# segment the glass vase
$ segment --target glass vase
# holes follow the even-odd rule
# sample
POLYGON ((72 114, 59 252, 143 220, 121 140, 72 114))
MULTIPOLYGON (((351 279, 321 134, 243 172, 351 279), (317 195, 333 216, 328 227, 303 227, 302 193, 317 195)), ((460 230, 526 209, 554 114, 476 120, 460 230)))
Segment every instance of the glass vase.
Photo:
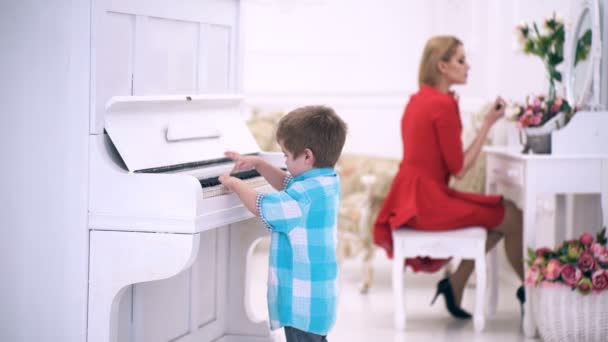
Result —
POLYGON ((559 113, 540 127, 524 127, 520 133, 520 141, 524 147, 523 153, 547 154, 551 154, 551 135, 553 131, 562 128, 565 124, 565 113, 559 113), (525 139, 522 137, 522 133, 525 135, 525 139))

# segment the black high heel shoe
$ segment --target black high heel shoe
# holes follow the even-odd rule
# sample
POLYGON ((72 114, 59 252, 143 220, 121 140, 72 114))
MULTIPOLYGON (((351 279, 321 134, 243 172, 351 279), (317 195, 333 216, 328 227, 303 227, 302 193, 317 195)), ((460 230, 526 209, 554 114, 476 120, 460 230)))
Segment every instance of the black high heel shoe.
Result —
POLYGON ((525 289, 523 285, 519 287, 516 292, 516 297, 520 303, 520 309, 523 317, 524 308, 524 304, 526 300, 526 298, 525 289))
POLYGON ((431 303, 432 306, 440 294, 444 296, 447 309, 452 316, 459 319, 469 319, 473 316, 461 308, 457 305, 454 297, 453 290, 448 278, 445 278, 437 284, 437 290, 435 295, 431 303))

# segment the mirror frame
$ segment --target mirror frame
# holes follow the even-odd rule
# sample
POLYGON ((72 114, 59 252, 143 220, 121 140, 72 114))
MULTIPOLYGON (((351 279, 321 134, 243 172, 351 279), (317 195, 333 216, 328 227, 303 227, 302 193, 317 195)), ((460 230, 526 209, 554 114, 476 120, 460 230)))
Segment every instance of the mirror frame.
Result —
POLYGON ((566 97, 570 104, 585 109, 595 109, 599 107, 600 85, 601 48, 602 40, 600 7, 598 0, 584 0, 581 5, 580 10, 576 11, 576 17, 573 18, 573 25, 566 30, 567 44, 565 44, 566 52, 563 56, 567 56, 566 65, 566 97), (592 40, 588 58, 590 65, 585 74, 585 79, 583 83, 583 89, 579 93, 579 98, 574 98, 572 77, 575 69, 573 65, 575 59, 577 43, 578 39, 577 34, 585 14, 590 15, 591 21, 592 40))

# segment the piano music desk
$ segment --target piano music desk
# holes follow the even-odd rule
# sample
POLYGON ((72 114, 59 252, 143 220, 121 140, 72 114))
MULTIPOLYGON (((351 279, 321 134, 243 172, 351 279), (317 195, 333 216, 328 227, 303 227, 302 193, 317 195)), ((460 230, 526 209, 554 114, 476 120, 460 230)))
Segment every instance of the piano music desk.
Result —
MULTIPOLYGON (((607 218, 608 212, 608 160, 605 155, 595 154, 543 155, 523 154, 511 148, 503 147, 484 147, 487 158, 486 177, 486 193, 491 194, 502 194, 516 203, 523 211, 524 258, 528 247, 536 248, 536 235, 537 195, 542 194, 552 194, 557 195, 555 214, 555 241, 561 241, 565 238, 567 217, 566 217, 564 194, 601 194, 604 222, 608 222, 607 218)), ((527 300, 524 309, 523 326, 525 335, 531 337, 536 335, 536 328, 532 315, 531 300, 527 300)))

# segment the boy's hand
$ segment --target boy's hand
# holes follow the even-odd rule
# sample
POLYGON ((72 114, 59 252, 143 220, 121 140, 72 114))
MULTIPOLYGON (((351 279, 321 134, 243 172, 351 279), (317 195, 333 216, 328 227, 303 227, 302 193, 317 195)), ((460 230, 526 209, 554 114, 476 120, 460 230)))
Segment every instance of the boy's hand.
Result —
POLYGON ((231 172, 232 173, 243 170, 249 169, 256 168, 257 165, 260 158, 256 156, 243 156, 237 152, 231 151, 226 151, 225 156, 231 159, 235 162, 235 166, 231 172))
POLYGON ((229 175, 222 175, 218 177, 218 180, 227 188, 231 191, 234 191, 233 187, 234 183, 234 180, 238 179, 229 175))
POLYGON ((258 210, 256 206, 257 193, 254 188, 253 188, 241 180, 235 177, 228 175, 222 175, 217 178, 227 189, 236 193, 246 208, 252 213, 257 216, 259 216, 258 210))

